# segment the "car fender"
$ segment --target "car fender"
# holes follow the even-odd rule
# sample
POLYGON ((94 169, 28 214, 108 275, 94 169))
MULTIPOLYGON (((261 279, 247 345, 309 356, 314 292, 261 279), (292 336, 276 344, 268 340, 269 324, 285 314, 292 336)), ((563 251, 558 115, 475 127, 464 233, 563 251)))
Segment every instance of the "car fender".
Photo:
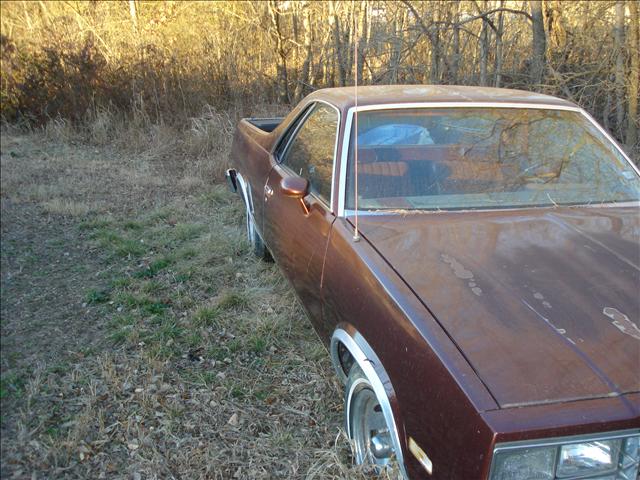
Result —
MULTIPOLYGON (((339 345, 342 344, 349 352, 371 384, 381 406, 387 425, 392 426, 393 431, 392 438, 397 460, 404 478, 408 478, 405 468, 404 461, 403 446, 396 420, 398 416, 392 405, 391 398, 395 398, 395 393, 389 377, 380 360, 362 334, 351 325, 342 323, 336 328, 331 338, 330 351, 332 362, 338 376, 342 382, 346 384, 347 374, 343 370, 338 351, 339 345)), ((349 418, 350 401, 351 395, 348 391, 345 404, 346 414, 345 418, 349 418)), ((350 437, 349 425, 347 421, 347 433, 350 437)))

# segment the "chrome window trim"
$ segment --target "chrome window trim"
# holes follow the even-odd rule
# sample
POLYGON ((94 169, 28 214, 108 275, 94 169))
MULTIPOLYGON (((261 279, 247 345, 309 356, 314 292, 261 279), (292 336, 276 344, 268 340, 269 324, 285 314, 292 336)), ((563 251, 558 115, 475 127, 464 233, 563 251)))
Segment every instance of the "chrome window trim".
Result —
MULTIPOLYGON (((477 102, 420 102, 417 103, 374 104, 376 105, 357 106, 357 112, 400 109, 435 108, 501 108, 551 110, 572 111, 580 114, 584 117, 614 145, 616 149, 631 166, 634 171, 640 176, 640 169, 635 165, 609 133, 590 115, 582 108, 575 106, 547 104, 523 103, 477 102)), ((345 125, 339 171, 338 200, 338 217, 344 217, 355 212, 353 210, 345 211, 346 193, 346 181, 348 153, 355 107, 348 108, 345 125)), ((367 212, 359 211, 359 215, 367 212)))
MULTIPOLYGON (((287 170, 294 174, 296 174, 284 164, 284 160, 292 142, 297 136, 300 129, 306 122, 318 103, 324 104, 334 109, 337 114, 337 119, 334 146, 332 171, 331 186, 331 193, 328 206, 325 199, 314 192, 309 192, 313 196, 325 206, 332 213, 334 213, 333 207, 334 203, 334 198, 336 194, 335 183, 337 164, 337 153, 340 142, 339 132, 342 118, 340 109, 334 105, 324 100, 318 99, 313 99, 305 106, 304 111, 293 121, 295 122, 300 119, 282 151, 283 162, 276 157, 277 164, 287 168, 287 170)), ((280 143, 282 136, 278 141, 273 151, 274 157, 280 143)), ((286 135, 287 129, 282 135, 286 135)))
MULTIPOLYGON (((495 472, 495 460, 496 454, 501 452, 526 448, 533 448, 556 447, 581 443, 586 443, 592 441, 603 441, 629 438, 640 435, 640 429, 632 429, 627 430, 608 432, 604 432, 593 434, 586 434, 571 436, 557 437, 546 439, 517 441, 513 442, 497 443, 493 450, 491 461, 491 466, 488 478, 490 480, 495 472)), ((566 479, 570 480, 572 477, 566 479)))

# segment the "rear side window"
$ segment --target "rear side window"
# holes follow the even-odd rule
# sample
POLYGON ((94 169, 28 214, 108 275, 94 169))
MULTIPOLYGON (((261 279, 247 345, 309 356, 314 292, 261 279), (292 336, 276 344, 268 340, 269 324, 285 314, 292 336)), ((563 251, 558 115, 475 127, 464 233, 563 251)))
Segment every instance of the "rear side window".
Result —
POLYGON ((284 155, 283 163, 296 174, 309 180, 312 191, 321 197, 328 203, 331 197, 332 179, 335 146, 338 123, 338 115, 335 109, 325 104, 319 103, 313 109, 297 132, 284 155))
POLYGON ((284 156, 285 151, 292 137, 293 137, 301 123, 302 123, 311 109, 311 106, 307 106, 297 117, 292 123, 284 134, 279 141, 275 151, 275 155, 278 161, 281 162, 284 156))

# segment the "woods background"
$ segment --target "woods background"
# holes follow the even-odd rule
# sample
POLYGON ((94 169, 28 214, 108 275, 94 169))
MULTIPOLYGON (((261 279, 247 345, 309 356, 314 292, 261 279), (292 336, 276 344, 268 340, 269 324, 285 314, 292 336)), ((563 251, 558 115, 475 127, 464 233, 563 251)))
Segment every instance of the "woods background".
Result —
MULTIPOLYGON (((243 203, 221 184, 236 123, 241 116, 284 115, 298 99, 317 88, 353 84, 356 46, 360 84, 413 83, 484 85, 519 88, 557 95, 582 105, 619 139, 638 162, 638 1, 477 1, 151 2, 147 1, 76 2, 28 1, 0 2, 0 237, 0 478, 129 478, 366 480, 369 472, 352 464, 350 443, 342 430, 342 391, 326 352, 276 264, 255 261, 245 236, 243 203)), ((398 478, 387 471, 381 478, 398 478)))
POLYGON ((226 117, 232 125, 238 116, 252 114, 258 105, 290 105, 317 88, 354 84, 354 44, 357 40, 358 76, 361 84, 419 83, 477 85, 518 88, 557 95, 582 105, 638 158, 638 100, 640 67, 638 4, 635 0, 601 1, 534 1, 482 0, 451 2, 386 1, 152 2, 130 0, 109 2, 2 2, 1 39, 1 115, 4 123, 38 126, 54 120, 70 121, 77 129, 99 124, 104 138, 109 138, 115 125, 123 121, 136 126, 164 125, 182 129, 200 128, 217 112, 234 112, 226 117))

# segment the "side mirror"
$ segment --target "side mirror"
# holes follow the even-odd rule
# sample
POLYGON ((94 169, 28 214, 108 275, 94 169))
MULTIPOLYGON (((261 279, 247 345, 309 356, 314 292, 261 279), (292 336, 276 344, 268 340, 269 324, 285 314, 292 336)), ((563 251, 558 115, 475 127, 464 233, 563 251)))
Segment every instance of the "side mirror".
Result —
POLYGON ((309 193, 309 181, 305 178, 290 176, 292 177, 284 177, 280 183, 280 188, 283 195, 299 200, 305 215, 309 215, 309 207, 304 199, 309 193))
POLYGON ((309 191, 309 184, 308 180, 300 177, 295 177, 284 177, 281 181, 280 186, 282 193, 286 196, 294 198, 301 199, 308 195, 309 191))

